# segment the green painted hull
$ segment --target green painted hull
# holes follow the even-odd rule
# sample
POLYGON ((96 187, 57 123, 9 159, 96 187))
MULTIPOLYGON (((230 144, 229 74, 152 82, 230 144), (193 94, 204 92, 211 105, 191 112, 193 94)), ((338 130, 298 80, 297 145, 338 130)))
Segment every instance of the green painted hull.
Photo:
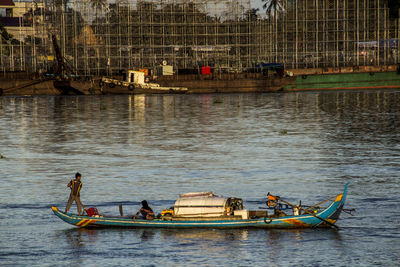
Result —
POLYGON ((400 89, 400 74, 396 72, 372 72, 370 73, 352 73, 330 74, 302 75, 297 76, 295 82, 284 87, 283 91, 297 91, 320 90, 344 90, 348 89, 352 90, 367 89, 400 89))

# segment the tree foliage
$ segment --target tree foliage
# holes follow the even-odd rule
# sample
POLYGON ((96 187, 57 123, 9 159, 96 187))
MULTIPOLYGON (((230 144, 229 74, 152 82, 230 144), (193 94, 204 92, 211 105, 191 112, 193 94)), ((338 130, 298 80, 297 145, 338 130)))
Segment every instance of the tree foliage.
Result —
POLYGON ((261 0, 263 4, 263 8, 266 12, 267 15, 274 15, 284 10, 284 5, 283 0, 261 0))

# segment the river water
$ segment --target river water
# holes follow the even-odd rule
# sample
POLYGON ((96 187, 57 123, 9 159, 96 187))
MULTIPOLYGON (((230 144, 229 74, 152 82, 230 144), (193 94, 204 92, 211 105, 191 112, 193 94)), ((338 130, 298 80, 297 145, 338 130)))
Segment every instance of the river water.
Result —
MULTIPOLYGON (((400 258, 400 91, 347 91, 274 94, 252 94, 131 96, 0 97, 0 179, 0 266, 196 266, 398 266, 400 258), (82 174, 83 187, 80 200, 87 206, 96 206, 102 214, 118 214, 118 205, 123 204, 125 214, 136 213, 141 200, 146 199, 156 212, 171 206, 180 193, 211 190, 220 195, 243 197, 246 208, 257 208, 264 205, 266 193, 271 192, 294 203, 301 199, 303 204, 314 204, 342 192, 345 182, 350 182, 346 208, 356 208, 354 216, 343 213, 337 224, 341 229, 272 230, 237 229, 233 230, 104 229, 94 230, 77 229, 54 216, 50 208, 53 204, 64 209, 70 191, 66 185, 77 170, 82 174)), ((70 211, 77 211, 74 203, 70 211)))

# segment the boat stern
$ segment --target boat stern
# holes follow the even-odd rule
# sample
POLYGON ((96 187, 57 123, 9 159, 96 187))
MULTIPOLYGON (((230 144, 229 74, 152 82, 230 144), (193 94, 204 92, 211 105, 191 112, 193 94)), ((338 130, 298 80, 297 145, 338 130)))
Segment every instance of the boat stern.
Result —
POLYGON ((91 218, 91 217, 74 215, 68 214, 61 211, 57 208, 58 207, 53 206, 51 208, 55 215, 65 222, 78 227, 88 227, 98 221, 96 220, 98 219, 91 218))

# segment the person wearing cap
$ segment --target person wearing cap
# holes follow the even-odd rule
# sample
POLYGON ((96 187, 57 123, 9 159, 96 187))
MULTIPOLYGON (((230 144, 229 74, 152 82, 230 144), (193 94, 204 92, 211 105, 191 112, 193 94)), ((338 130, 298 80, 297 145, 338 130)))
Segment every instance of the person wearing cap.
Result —
POLYGON ((65 211, 66 214, 68 210, 69 210, 73 202, 75 201, 76 205, 77 205, 78 215, 81 215, 81 210, 83 206, 85 212, 85 208, 83 205, 80 200, 80 191, 82 186, 82 182, 80 181, 81 177, 81 175, 78 171, 75 175, 75 179, 72 180, 68 183, 67 188, 68 186, 71 190, 71 191, 67 205, 65 211))

